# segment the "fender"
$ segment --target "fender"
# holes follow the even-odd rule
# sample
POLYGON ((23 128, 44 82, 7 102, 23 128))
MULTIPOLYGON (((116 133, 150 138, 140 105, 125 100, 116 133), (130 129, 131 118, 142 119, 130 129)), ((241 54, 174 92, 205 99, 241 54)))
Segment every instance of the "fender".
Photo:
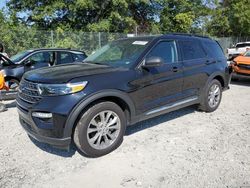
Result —
POLYGON ((207 86, 209 82, 210 82, 217 76, 223 77, 222 78, 224 82, 225 85, 226 83, 225 73, 223 73, 219 71, 218 71, 216 72, 215 72, 209 76, 209 77, 205 85, 205 88, 207 86))
POLYGON ((204 96, 204 92, 205 92, 208 85, 214 78, 218 76, 222 77, 224 84, 226 84, 226 82, 225 73, 218 71, 216 72, 215 72, 209 76, 206 82, 206 83, 202 89, 201 88, 200 95, 199 93, 201 103, 204 103, 204 97, 201 96, 204 96))
POLYGON ((128 95, 128 94, 119 90, 115 90, 109 89, 107 90, 103 90, 93 94, 90 96, 81 100, 73 109, 70 114, 65 124, 64 134, 64 138, 69 137, 71 137, 72 132, 76 121, 82 111, 91 103, 95 101, 104 97, 115 97, 119 98, 125 102, 128 106, 130 111, 130 117, 136 116, 135 115, 135 108, 134 104, 132 100, 128 95))

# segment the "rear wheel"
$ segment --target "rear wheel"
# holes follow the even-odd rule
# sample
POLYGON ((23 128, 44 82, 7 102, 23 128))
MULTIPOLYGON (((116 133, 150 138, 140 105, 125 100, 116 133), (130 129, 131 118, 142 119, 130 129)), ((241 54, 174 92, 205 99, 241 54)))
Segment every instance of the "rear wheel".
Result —
POLYGON ((208 112, 212 112, 216 110, 220 104, 222 96, 222 90, 221 83, 217 80, 212 80, 208 85, 205 91, 203 98, 203 100, 199 107, 202 111, 208 112))
POLYGON ((120 107, 116 104, 112 102, 102 102, 95 105, 90 108, 82 115, 77 124, 75 129, 74 136, 74 141, 78 149, 88 156, 93 157, 98 157, 109 153, 117 148, 122 142, 125 131, 126 123, 126 119, 124 113, 120 107))

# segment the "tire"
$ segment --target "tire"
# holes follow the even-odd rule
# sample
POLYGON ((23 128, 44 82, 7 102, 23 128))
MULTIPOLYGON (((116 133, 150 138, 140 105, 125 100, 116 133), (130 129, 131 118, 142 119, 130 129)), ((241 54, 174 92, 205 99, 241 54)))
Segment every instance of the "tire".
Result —
POLYGON ((218 80, 214 79, 208 84, 202 97, 202 102, 199 107, 200 110, 207 112, 212 112, 216 110, 219 106, 221 101, 222 95, 222 88, 221 84, 218 80), (213 98, 214 100, 215 101, 211 102, 213 98), (215 90, 213 94, 213 92, 214 88, 215 90), (212 105, 213 104, 215 105, 212 105))
POLYGON ((123 140, 123 137, 125 133, 126 127, 126 120, 125 115, 121 108, 116 104, 112 102, 100 102, 91 107, 86 111, 82 115, 76 125, 73 138, 76 146, 79 150, 89 157, 99 157, 107 154, 119 147, 123 140))

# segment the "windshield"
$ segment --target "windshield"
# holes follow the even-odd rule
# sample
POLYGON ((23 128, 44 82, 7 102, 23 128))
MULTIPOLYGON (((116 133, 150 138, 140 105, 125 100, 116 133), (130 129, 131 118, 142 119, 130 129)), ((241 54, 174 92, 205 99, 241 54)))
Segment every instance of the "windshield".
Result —
POLYGON ((248 51, 243 55, 246 57, 250 57, 250 50, 248 51))
POLYGON ((152 39, 153 38, 141 39, 137 39, 139 38, 135 39, 129 39, 114 41, 106 45, 101 48, 84 60, 84 62, 92 63, 97 64, 101 64, 114 67, 121 67, 128 68, 132 66, 147 46, 152 39))
POLYGON ((11 61, 15 63, 19 62, 20 61, 32 51, 24 51, 22 52, 21 52, 11 57, 10 58, 11 61))

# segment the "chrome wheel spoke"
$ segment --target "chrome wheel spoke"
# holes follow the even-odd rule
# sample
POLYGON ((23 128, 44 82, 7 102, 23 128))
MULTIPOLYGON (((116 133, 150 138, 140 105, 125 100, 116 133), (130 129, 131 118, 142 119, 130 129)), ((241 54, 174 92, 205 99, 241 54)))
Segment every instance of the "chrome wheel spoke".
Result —
POLYGON ((90 123, 90 124, 95 126, 98 127, 99 125, 96 121, 95 119, 92 119, 90 123))
POLYGON ((108 112, 105 119, 105 122, 108 123, 110 118, 112 114, 112 112, 108 112))
POLYGON ((107 133, 107 135, 111 138, 109 139, 113 140, 117 137, 113 134, 107 133))
POLYGON ((91 144, 94 144, 96 141, 101 135, 100 133, 96 133, 94 137, 90 138, 89 141, 91 144))
POLYGON ((107 127, 109 127, 117 123, 118 119, 118 117, 114 117, 107 125, 107 127))
POLYGON ((98 132, 98 129, 96 128, 89 128, 87 131, 88 134, 96 132, 98 132))
POLYGON ((104 112, 100 112, 99 114, 101 123, 105 122, 105 113, 104 112))

